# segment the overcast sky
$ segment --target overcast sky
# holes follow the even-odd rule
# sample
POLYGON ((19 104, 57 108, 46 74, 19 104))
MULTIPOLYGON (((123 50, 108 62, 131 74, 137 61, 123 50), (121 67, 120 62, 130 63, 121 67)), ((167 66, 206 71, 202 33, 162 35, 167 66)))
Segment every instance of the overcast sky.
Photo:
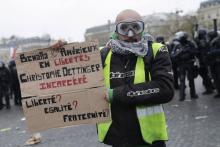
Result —
POLYGON ((46 33, 50 34, 53 38, 58 39, 63 38, 69 41, 83 41, 84 37, 85 29, 91 27, 103 24, 106 24, 108 19, 114 21, 117 14, 121 11, 125 9, 133 9, 137 11, 142 15, 152 14, 158 12, 175 12, 176 9, 181 9, 185 13, 189 11, 194 11, 198 9, 201 1, 205 0, 0 0, 0 37, 8 37, 12 35, 17 35, 23 37, 40 36, 46 33))

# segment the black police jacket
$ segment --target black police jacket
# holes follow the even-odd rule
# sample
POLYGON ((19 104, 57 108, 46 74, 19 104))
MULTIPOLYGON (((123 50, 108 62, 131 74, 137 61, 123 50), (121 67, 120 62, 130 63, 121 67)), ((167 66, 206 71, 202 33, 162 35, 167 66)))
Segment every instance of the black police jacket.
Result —
POLYGON ((206 58, 209 51, 209 44, 207 40, 208 39, 202 38, 203 39, 196 38, 195 41, 198 48, 198 56, 199 62, 204 63, 206 62, 206 58))
POLYGON ((217 37, 213 39, 210 43, 210 53, 208 54, 210 54, 214 57, 218 56, 219 58, 220 54, 220 35, 217 36, 217 37))
POLYGON ((171 58, 175 61, 173 62, 177 62, 178 65, 190 63, 193 63, 195 59, 195 58, 198 54, 198 50, 194 43, 190 41, 187 41, 187 42, 183 44, 184 43, 180 43, 180 44, 176 46, 171 55, 171 58))
POLYGON ((8 71, 7 67, 3 66, 4 67, 0 67, 0 92, 8 92, 10 85, 11 80, 9 69, 8 71))

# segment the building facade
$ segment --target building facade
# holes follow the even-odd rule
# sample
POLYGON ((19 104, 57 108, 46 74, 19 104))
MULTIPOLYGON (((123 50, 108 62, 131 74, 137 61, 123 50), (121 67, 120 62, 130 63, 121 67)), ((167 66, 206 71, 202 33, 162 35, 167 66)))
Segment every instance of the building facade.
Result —
POLYGON ((213 29, 213 19, 217 19, 218 21, 218 28, 220 28, 220 0, 207 0, 209 1, 205 1, 200 4, 200 8, 198 10, 198 24, 202 27, 209 29, 213 29))
POLYGON ((11 48, 15 48, 16 50, 16 52, 23 51, 31 50, 34 49, 38 49, 47 47, 52 43, 54 42, 49 35, 44 35, 40 37, 23 38, 15 36, 13 36, 9 38, 2 38, 0 41, 0 60, 7 62, 10 58, 10 50, 11 48))
POLYGON ((113 22, 112 24, 109 20, 108 23, 104 25, 97 26, 86 29, 86 33, 85 31, 84 37, 86 41, 98 40, 99 42, 99 46, 105 46, 105 45, 109 39, 111 35, 112 31, 113 33, 115 29, 114 28, 115 26, 113 22))
MULTIPOLYGON (((155 13, 150 15, 144 16, 142 17, 144 22, 145 22, 145 31, 149 33, 155 37, 159 35, 164 37, 167 38, 176 30, 172 31, 175 28, 177 30, 179 29, 174 27, 177 27, 179 24, 179 19, 181 19, 179 15, 175 13, 155 13), (174 24, 176 25, 171 25, 174 24)), ((94 27, 90 28, 87 29, 84 35, 86 41, 93 40, 98 40, 100 46, 104 46, 107 42, 114 31, 115 29, 115 24, 108 21, 108 23, 107 24, 94 27)))

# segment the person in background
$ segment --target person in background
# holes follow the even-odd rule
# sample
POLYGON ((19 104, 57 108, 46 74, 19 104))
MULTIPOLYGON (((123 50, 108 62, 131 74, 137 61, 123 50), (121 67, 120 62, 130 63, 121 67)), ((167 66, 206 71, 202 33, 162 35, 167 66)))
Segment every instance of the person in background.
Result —
POLYGON ((202 78, 203 82, 203 84, 206 90, 202 93, 205 94, 212 94, 213 92, 213 87, 214 87, 212 83, 211 78, 209 75, 208 64, 207 57, 209 49, 209 46, 207 38, 207 31, 204 29, 198 29, 197 34, 194 38, 194 40, 198 47, 198 51, 199 67, 199 73, 202 78))
POLYGON ((5 65, 6 64, 2 61, 0 61, 0 111, 5 105, 6 107, 6 109, 10 109, 10 101, 9 96, 10 80, 10 75, 9 71, 5 65), (5 103, 7 104, 3 104, 3 98, 5 98, 5 103))
POLYGON ((8 64, 10 73, 11 75, 11 85, 10 90, 11 88, 11 97, 15 96, 14 97, 14 104, 17 105, 21 106, 22 105, 21 100, 21 93, 20 86, 17 73, 16 65, 14 59, 13 59, 11 60, 10 60, 8 64))
POLYGON ((163 36, 157 36, 155 40, 156 40, 157 43, 160 43, 165 45, 165 40, 163 36))
POLYGON ((208 38, 210 45, 210 50, 208 54, 208 59, 210 62, 210 67, 213 79, 214 79, 214 83, 216 88, 217 94, 213 97, 216 98, 220 98, 220 34, 218 32, 214 31, 210 31, 208 34, 208 38))
POLYGON ((186 77, 188 78, 190 90, 190 94, 192 99, 196 99, 198 98, 198 94, 197 96, 196 92, 194 80, 194 79, 197 75, 198 71, 197 72, 197 67, 194 65, 196 60, 196 56, 198 52, 196 47, 194 43, 192 41, 188 40, 188 34, 185 32, 180 31, 175 34, 175 38, 179 41, 180 44, 173 50, 172 57, 175 61, 176 62, 179 69, 180 81, 180 96, 179 100, 182 101, 184 101, 186 96, 185 91, 186 86, 185 81, 186 81, 186 77))

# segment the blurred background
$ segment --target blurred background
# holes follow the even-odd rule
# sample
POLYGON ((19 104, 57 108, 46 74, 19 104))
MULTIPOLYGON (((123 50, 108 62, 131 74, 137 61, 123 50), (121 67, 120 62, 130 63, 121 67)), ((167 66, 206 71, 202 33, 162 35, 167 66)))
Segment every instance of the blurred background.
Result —
POLYGON ((137 11, 142 15, 146 25, 146 31, 155 37, 159 35, 164 36, 167 42, 176 31, 185 31, 192 35, 195 28, 196 24, 207 29, 213 29, 213 19, 220 19, 220 4, 218 0, 187 0, 183 1, 169 0, 164 1, 162 0, 154 0, 152 1, 148 0, 142 1, 144 0, 97 0, 93 1, 89 0, 45 0, 1 0, 0 11, 0 60, 9 60, 10 52, 14 50, 12 48, 19 50, 25 50, 31 48, 35 48, 44 47, 50 44, 57 39, 62 39, 68 41, 68 42, 98 39, 101 47, 105 44, 109 38, 109 34, 114 31, 114 22, 117 14, 124 9, 133 9, 137 11))
MULTIPOLYGON (((14 59, 17 52, 48 47, 53 44, 58 40, 73 42, 94 40, 98 40, 101 47, 105 46, 115 29, 115 18, 118 13, 125 9, 133 9, 140 13, 145 23, 145 30, 146 36, 156 41, 164 44, 168 47, 173 66, 175 92, 175 96, 171 102, 164 105, 168 123, 170 138, 167 144, 168 147, 220 147, 220 116, 219 118, 220 107, 220 32, 218 31, 220 27, 220 0, 116 0, 0 0, 0 147, 21 147, 26 146, 25 141, 33 135, 27 131, 26 119, 21 106, 21 92, 14 59)), ((82 125, 73 127, 52 129, 39 133, 36 147, 108 147, 97 141, 96 125, 82 125)))

